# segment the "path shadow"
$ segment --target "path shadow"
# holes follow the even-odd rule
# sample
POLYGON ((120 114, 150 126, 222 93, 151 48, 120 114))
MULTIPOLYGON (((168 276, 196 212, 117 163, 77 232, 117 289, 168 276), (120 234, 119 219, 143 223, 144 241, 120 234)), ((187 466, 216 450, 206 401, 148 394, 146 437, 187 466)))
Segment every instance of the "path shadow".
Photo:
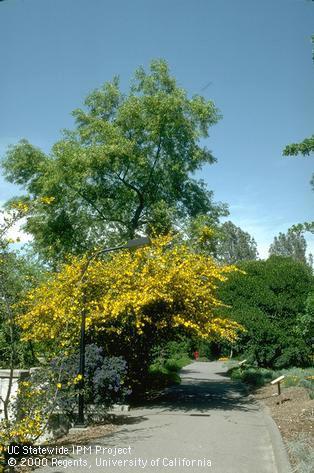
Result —
POLYGON ((118 415, 114 414, 107 417, 107 421, 114 425, 127 425, 140 423, 148 419, 144 416, 127 415, 118 415))
POLYGON ((243 411, 251 411, 258 408, 258 404, 248 395, 248 391, 245 385, 231 380, 221 379, 198 379, 185 377, 180 385, 168 388, 161 392, 155 398, 144 403, 138 403, 132 406, 132 409, 154 409, 176 413, 182 413, 191 414, 196 411, 202 414, 212 410, 220 409, 226 411, 234 410, 243 411))

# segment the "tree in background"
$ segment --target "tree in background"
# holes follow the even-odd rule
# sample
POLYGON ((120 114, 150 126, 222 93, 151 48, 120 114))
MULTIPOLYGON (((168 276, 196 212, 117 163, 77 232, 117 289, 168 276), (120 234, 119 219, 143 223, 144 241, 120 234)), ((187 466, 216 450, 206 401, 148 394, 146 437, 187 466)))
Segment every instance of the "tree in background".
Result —
POLYGON ((221 238, 218 242, 217 252, 219 260, 226 264, 232 264, 246 260, 256 260, 258 256, 257 247, 255 240, 250 234, 244 231, 230 221, 226 221, 220 226, 221 238))
POLYGON ((256 260, 258 255, 256 242, 252 236, 230 221, 219 224, 215 222, 208 216, 200 215, 188 223, 185 233, 185 237, 192 248, 196 251, 211 256, 221 263, 226 264, 234 264, 240 261, 247 260, 256 260))
POLYGON ((107 244, 123 239, 133 238, 136 233, 166 234, 176 223, 201 214, 212 215, 216 218, 227 213, 226 206, 213 203, 213 195, 206 187, 203 181, 193 179, 191 175, 205 164, 212 164, 215 160, 210 151, 200 144, 200 139, 208 137, 208 128, 219 121, 220 115, 213 102, 197 95, 190 99, 170 74, 167 63, 163 60, 156 60, 151 63, 149 73, 142 68, 137 70, 128 96, 120 91, 118 78, 91 93, 85 100, 85 109, 78 109, 73 112, 76 122, 76 129, 72 132, 65 132, 63 139, 53 146, 49 156, 24 140, 10 148, 2 164, 7 180, 23 187, 26 191, 26 198, 32 200, 40 197, 27 220, 25 230, 33 235, 35 247, 46 259, 62 257, 68 253, 82 254, 96 244, 107 244))
POLYGON ((268 260, 242 262, 238 265, 245 273, 233 273, 221 287, 218 293, 221 300, 233 308, 227 309, 217 309, 244 326, 246 330, 234 347, 236 351, 250 357, 261 366, 281 368, 287 366, 298 366, 310 363, 311 345, 309 326, 309 316, 311 309, 309 295, 313 293, 313 277, 311 269, 306 265, 289 257, 277 256, 271 256, 268 260), (307 314, 303 318, 302 314, 307 314))
POLYGON ((29 291, 45 279, 46 271, 38 261, 25 253, 20 255, 18 251, 12 249, 12 244, 17 242, 8 236, 8 231, 24 217, 25 218, 30 209, 25 203, 20 202, 6 211, 0 209, 0 322, 0 367, 5 368, 13 366, 16 368, 27 367, 34 361, 34 357, 31 344, 22 342, 20 338, 20 330, 15 322, 16 310, 15 304, 21 301, 25 295, 29 291))
POLYGON ((306 241, 302 233, 294 230, 289 229, 286 234, 280 232, 278 237, 274 237, 274 240, 269 249, 269 254, 272 255, 291 257, 296 260, 301 262, 306 263, 306 250, 307 246, 306 241))

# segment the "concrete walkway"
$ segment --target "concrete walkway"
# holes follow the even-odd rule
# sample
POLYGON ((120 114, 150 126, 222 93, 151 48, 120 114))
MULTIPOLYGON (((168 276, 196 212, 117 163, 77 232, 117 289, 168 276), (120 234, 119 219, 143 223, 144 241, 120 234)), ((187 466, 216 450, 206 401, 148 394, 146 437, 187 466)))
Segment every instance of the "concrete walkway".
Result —
POLYGON ((50 473, 66 471, 70 473, 85 470, 93 472, 105 471, 112 472, 120 471, 125 473, 145 471, 160 472, 186 472, 239 473, 286 473, 290 471, 279 434, 268 415, 246 392, 242 384, 231 381, 226 375, 226 369, 223 363, 219 362, 206 363, 196 362, 182 369, 182 385, 167 390, 158 402, 131 410, 124 424, 112 435, 94 442, 86 452, 64 457, 52 467, 47 467, 36 471, 50 473), (119 455, 115 448, 121 448, 119 455))

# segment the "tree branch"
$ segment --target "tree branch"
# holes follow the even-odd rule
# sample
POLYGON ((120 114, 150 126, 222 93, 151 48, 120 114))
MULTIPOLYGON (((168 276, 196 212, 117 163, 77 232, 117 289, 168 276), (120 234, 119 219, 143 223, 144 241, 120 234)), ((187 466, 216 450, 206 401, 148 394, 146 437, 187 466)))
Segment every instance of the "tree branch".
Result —
POLYGON ((157 144, 157 149, 154 161, 147 180, 145 185, 144 187, 145 191, 149 185, 151 180, 156 166, 160 156, 162 140, 162 129, 160 132, 158 146, 157 144))
POLYGON ((67 182, 66 183, 66 184, 69 188, 75 192, 84 200, 90 205, 94 208, 95 211, 99 214, 102 219, 103 219, 107 218, 105 216, 100 209, 96 206, 92 200, 87 197, 86 196, 86 195, 76 188, 67 182))
MULTIPOLYGON (((138 196, 139 200, 144 200, 144 196, 141 190, 137 188, 134 184, 132 184, 125 179, 125 176, 122 177, 122 176, 116 173, 113 174, 118 178, 119 182, 120 181, 127 187, 134 191, 138 196)), ((126 176, 126 173, 125 174, 126 176)))

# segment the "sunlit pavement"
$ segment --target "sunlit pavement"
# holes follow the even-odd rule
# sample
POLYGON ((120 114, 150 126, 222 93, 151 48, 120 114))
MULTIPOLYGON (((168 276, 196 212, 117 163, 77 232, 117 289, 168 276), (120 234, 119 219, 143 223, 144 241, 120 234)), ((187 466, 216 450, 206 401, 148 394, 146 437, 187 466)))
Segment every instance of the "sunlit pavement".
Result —
POLYGON ((95 441, 86 447, 85 452, 81 450, 66 457, 57 457, 54 461, 54 466, 42 468, 36 472, 75 472, 80 471, 137 472, 141 471, 170 472, 255 473, 289 473, 289 468, 279 435, 270 418, 246 391, 244 386, 226 377, 226 368, 223 362, 213 362, 209 363, 195 362, 182 369, 182 382, 180 386, 166 390, 161 398, 142 407, 131 410, 125 421, 113 435, 95 441))

